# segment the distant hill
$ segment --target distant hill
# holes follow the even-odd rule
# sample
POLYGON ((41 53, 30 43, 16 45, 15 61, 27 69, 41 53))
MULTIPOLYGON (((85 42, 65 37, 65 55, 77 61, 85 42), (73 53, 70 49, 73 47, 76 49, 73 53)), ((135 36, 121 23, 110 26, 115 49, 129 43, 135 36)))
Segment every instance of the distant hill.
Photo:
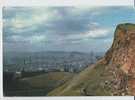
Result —
POLYGON ((91 66, 90 66, 83 71, 81 72, 72 79, 67 82, 61 86, 55 89, 48 94, 50 96, 79 96, 83 95, 88 96, 101 96, 120 95, 135 95, 135 49, 135 24, 125 23, 126 24, 121 24, 116 27, 116 30, 114 35, 114 39, 113 43, 111 47, 107 52, 104 57, 95 64, 91 66))
POLYGON ((92 63, 95 63, 97 59, 101 58, 103 55, 103 53, 101 52, 92 52, 88 53, 74 52, 56 51, 46 51, 44 52, 15 52, 9 52, 4 54, 3 61, 3 66, 4 71, 12 71, 10 72, 21 71, 23 69, 25 69, 25 71, 36 71, 42 68, 44 70, 48 68, 48 69, 60 67, 64 67, 67 66, 72 65, 72 67, 78 71, 80 71, 86 67, 88 67, 86 66, 92 63))

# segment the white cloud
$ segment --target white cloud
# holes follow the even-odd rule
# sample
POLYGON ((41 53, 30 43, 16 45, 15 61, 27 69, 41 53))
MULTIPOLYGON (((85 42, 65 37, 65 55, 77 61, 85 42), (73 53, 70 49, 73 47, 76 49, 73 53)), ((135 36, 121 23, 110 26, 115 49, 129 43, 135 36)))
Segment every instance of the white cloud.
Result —
POLYGON ((96 6, 82 6, 80 7, 71 7, 74 9, 69 10, 73 13, 81 13, 91 11, 93 11, 99 8, 95 7, 96 6))
MULTIPOLYGON (((17 42, 18 41, 22 41, 23 39, 23 42, 25 38, 21 37, 23 36, 16 35, 15 35, 11 36, 11 38, 12 40, 17 42)), ((25 41, 26 41, 26 40, 25 39, 25 41)))
POLYGON ((91 15, 96 16, 98 16, 104 12, 101 10, 99 11, 95 11, 91 13, 91 15))
POLYGON ((107 35, 110 31, 110 29, 104 29, 100 28, 102 29, 98 28, 100 29, 96 29, 88 31, 85 35, 85 37, 89 37, 94 38, 103 37, 107 35))
POLYGON ((94 38, 98 38, 107 36, 111 31, 111 28, 96 28, 98 29, 94 29, 89 31, 85 33, 77 34, 70 35, 65 38, 70 39, 77 39, 88 40, 88 38, 92 38, 90 39, 94 38))
POLYGON ((23 17, 25 18, 21 17, 24 15, 20 16, 22 15, 18 15, 12 19, 10 23, 11 27, 17 30, 24 28, 30 27, 34 25, 37 25, 48 20, 49 18, 49 14, 40 14, 42 15, 36 14, 32 14, 30 18, 27 18, 23 17))
POLYGON ((46 41, 47 39, 45 35, 38 35, 40 36, 34 35, 36 36, 33 36, 30 38, 29 39, 31 43, 33 43, 38 42, 36 43, 46 41))
POLYGON ((23 42, 30 43, 36 43, 43 42, 47 41, 47 39, 45 35, 34 35, 30 37, 25 37, 18 35, 14 35, 10 37, 11 41, 18 43, 18 42, 22 42, 25 43, 23 42))
MULTIPOLYGON (((17 10, 21 12, 17 12, 17 14, 14 14, 15 16, 10 17, 10 19, 5 18, 4 21, 4 25, 5 27, 9 27, 13 30, 20 32, 20 31, 24 31, 26 27, 27 28, 30 28, 36 26, 37 26, 43 23, 47 23, 47 21, 54 20, 61 18, 58 13, 57 10, 52 10, 48 8, 42 8, 42 9, 37 7, 35 8, 28 9, 28 11, 26 10, 21 9, 17 10)), ((8 9, 13 12, 15 8, 12 8, 12 10, 8 9)))

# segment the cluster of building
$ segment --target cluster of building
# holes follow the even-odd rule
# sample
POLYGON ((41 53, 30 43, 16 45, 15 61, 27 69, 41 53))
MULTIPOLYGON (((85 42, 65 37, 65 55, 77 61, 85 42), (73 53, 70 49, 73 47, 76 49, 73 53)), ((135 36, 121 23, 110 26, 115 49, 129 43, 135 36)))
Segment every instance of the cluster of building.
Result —
POLYGON ((18 77, 22 72, 26 71, 24 72, 54 72, 58 71, 63 72, 69 72, 76 73, 81 71, 89 65, 95 63, 97 59, 95 55, 92 53, 89 55, 73 55, 73 54, 69 56, 60 56, 62 57, 54 56, 40 57, 36 58, 38 57, 29 57, 22 59, 21 60, 21 64, 19 60, 19 63, 18 63, 6 65, 4 65, 4 71, 7 72, 15 72, 18 77))

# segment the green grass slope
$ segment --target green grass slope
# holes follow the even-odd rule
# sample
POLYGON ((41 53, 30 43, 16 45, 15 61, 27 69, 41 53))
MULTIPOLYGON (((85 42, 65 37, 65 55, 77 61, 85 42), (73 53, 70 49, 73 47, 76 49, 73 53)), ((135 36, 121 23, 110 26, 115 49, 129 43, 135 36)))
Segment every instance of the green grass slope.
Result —
POLYGON ((54 88, 64 83, 68 80, 72 78, 74 74, 73 73, 63 72, 50 72, 48 73, 43 74, 36 76, 30 77, 21 79, 20 81, 24 82, 30 85, 31 87, 36 88, 48 88, 49 87, 54 88))
POLYGON ((100 60, 96 65, 91 66, 87 68, 78 75, 77 75, 71 80, 67 82, 63 85, 50 92, 48 95, 51 96, 58 96, 62 95, 67 96, 74 96, 89 95, 93 96, 96 95, 100 96, 105 95, 112 95, 109 92, 109 87, 104 85, 103 83, 105 82, 108 77, 104 77, 105 65, 101 63, 100 64, 100 60))

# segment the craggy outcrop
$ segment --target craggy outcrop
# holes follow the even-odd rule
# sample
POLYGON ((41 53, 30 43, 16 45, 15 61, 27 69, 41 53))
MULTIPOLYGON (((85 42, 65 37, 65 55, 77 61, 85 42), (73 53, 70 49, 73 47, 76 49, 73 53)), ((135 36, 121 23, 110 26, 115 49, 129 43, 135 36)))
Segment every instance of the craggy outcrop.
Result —
POLYGON ((131 24, 127 23, 126 24, 122 24, 118 25, 115 32, 114 39, 112 46, 108 51, 105 56, 106 64, 107 62, 108 69, 113 71, 113 75, 116 81, 117 90, 116 88, 116 91, 115 89, 116 95, 118 91, 121 93, 117 95, 124 95, 124 94, 131 95, 135 95, 135 84, 132 83, 135 83, 135 24, 131 24))

